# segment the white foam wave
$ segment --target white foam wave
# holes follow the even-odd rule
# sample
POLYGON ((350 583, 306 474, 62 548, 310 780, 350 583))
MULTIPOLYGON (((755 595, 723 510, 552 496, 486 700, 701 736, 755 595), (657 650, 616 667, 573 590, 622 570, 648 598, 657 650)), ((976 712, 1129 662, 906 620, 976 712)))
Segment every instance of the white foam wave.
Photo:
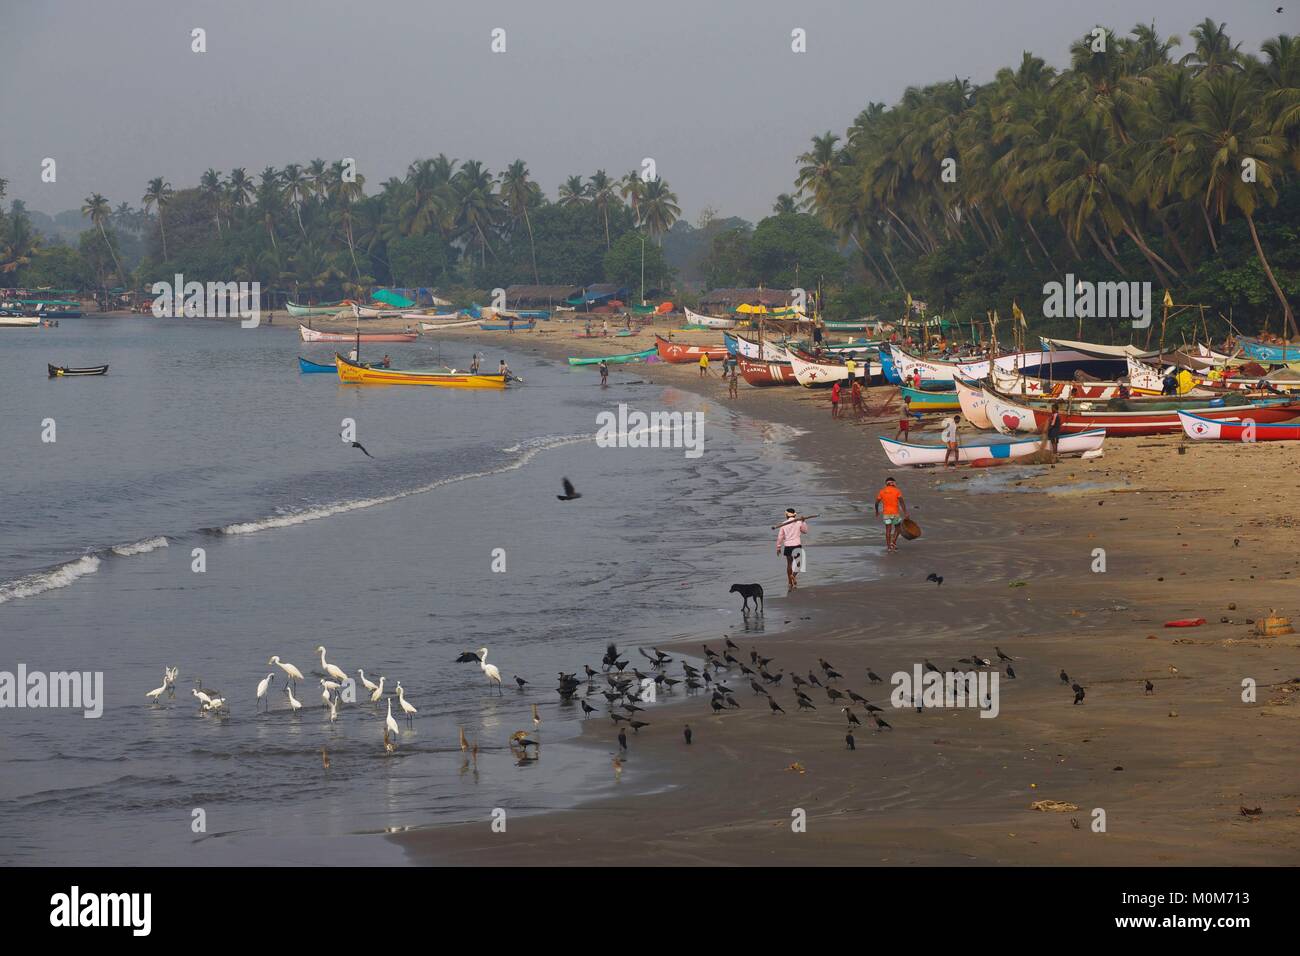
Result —
POLYGON ((119 556, 132 556, 151 552, 160 548, 168 547, 169 543, 166 537, 159 536, 129 544, 113 546, 110 551, 119 556))
POLYGON ((92 555, 86 555, 76 560, 47 571, 34 573, 4 584, 0 584, 0 604, 13 600, 35 596, 50 590, 69 586, 83 576, 95 573, 99 568, 102 560, 92 555))

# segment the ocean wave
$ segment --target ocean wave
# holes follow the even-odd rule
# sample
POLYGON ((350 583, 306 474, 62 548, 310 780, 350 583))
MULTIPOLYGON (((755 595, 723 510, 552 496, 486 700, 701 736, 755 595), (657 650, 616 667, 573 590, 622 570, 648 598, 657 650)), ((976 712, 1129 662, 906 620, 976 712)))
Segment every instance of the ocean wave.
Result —
POLYGON ((110 549, 113 554, 125 557, 148 553, 158 549, 168 547, 169 543, 167 537, 160 536, 128 544, 115 546, 110 549))
POLYGON ((48 570, 34 573, 0 585, 0 604, 17 599, 31 597, 55 589, 69 586, 82 577, 97 572, 101 563, 101 559, 93 555, 86 555, 78 559, 48 570))

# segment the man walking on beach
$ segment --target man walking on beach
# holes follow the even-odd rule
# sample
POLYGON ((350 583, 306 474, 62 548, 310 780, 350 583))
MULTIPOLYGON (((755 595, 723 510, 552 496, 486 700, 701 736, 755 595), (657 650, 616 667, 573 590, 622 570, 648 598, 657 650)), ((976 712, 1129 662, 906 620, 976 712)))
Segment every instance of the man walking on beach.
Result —
POLYGON ((608 378, 609 371, 607 362, 603 359, 599 363, 599 369, 602 387, 606 387, 608 378))
POLYGON ((864 404, 861 385, 857 379, 853 379, 850 391, 850 401, 856 418, 861 418, 865 412, 864 404))
POLYGON ((707 352, 702 352, 699 361, 700 377, 706 377, 708 373, 709 363, 709 357, 707 352))
POLYGON ((728 392, 729 398, 738 398, 738 371, 736 362, 733 359, 728 377, 728 392))
POLYGON ((809 530, 807 523, 798 514, 794 509, 786 509, 784 522, 779 526, 776 543, 777 553, 785 555, 787 566, 787 579, 789 590, 797 589, 797 575, 803 567, 803 551, 801 543, 801 535, 809 530), (796 570, 796 561, 798 561, 798 570, 796 570))
POLYGON ((897 551, 897 541, 902 521, 910 515, 901 492, 897 487, 893 477, 888 477, 885 484, 878 493, 875 503, 875 513, 881 516, 883 507, 883 518, 886 542, 888 552, 897 551))
POLYGON ((944 464, 947 468, 950 455, 952 460, 952 467, 956 467, 959 460, 958 430, 960 415, 955 414, 943 420, 942 426, 941 437, 946 446, 944 464))

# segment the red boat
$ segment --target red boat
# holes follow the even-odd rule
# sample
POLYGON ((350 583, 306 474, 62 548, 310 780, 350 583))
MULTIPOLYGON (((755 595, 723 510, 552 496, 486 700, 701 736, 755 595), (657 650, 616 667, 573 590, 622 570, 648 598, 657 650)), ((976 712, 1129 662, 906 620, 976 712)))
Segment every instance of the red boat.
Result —
POLYGON ((676 364, 697 363, 702 355, 707 354, 710 361, 720 361, 728 355, 728 351, 725 346, 713 347, 705 347, 675 343, 656 335, 656 347, 660 358, 664 361, 676 364))
MULTIPOLYGON (((1104 428, 1108 436, 1149 435, 1180 433, 1183 429, 1178 409, 1159 410, 1153 409, 1148 411, 1098 411, 1062 413, 1062 432, 1070 433, 1104 428)), ((1300 404, 1285 404, 1262 406, 1246 404, 1215 407, 1201 407, 1181 410, 1211 421, 1243 422, 1248 419, 1258 424, 1285 422, 1300 416, 1300 404)), ((987 405, 991 420, 994 414, 1003 415, 1002 424, 1010 431, 1025 431, 1029 414, 1035 419, 1034 431, 1045 430, 1051 415, 1050 409, 1021 405, 998 396, 987 405)))
POLYGON ((776 386, 793 386, 798 384, 791 363, 760 361, 749 359, 743 356, 736 356, 740 373, 748 384, 761 387, 776 386))

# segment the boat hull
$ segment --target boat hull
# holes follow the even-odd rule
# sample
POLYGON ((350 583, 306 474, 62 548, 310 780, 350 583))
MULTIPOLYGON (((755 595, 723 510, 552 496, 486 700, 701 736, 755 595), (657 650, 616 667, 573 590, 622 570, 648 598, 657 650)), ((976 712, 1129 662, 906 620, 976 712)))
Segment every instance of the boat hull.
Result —
POLYGON ((529 320, 525 322, 519 321, 512 324, 509 322, 502 323, 498 322, 479 322, 478 325, 481 331, 528 331, 533 329, 535 325, 535 320, 529 320))
POLYGON ((755 360, 742 356, 737 356, 737 363, 740 374, 749 385, 760 387, 783 386, 794 386, 798 384, 791 363, 771 362, 755 360))
POLYGON ((1261 342, 1256 339, 1244 338, 1238 339, 1242 354, 1249 358, 1261 362, 1276 364, 1284 364, 1300 360, 1300 345, 1289 345, 1285 346, 1261 342))
POLYGON ((627 364, 646 360, 657 354, 657 349, 652 347, 638 352, 602 357, 568 357, 568 364, 574 366, 597 365, 603 361, 609 364, 627 364))
POLYGON ((1263 424, 1247 419, 1239 421, 1218 421, 1195 414, 1180 411, 1178 415, 1184 434, 1191 439, 1201 441, 1231 441, 1249 443, 1264 441, 1300 441, 1300 423, 1284 424, 1263 424))
POLYGON ((109 368, 107 364, 102 366, 78 368, 59 367, 47 363, 48 377, 52 378, 61 377, 72 377, 101 376, 106 374, 109 368))
POLYGON ((682 345, 668 340, 656 335, 656 349, 660 358, 665 361, 675 364, 698 363, 701 356, 707 354, 711 361, 719 361, 727 357, 728 351, 726 347, 709 347, 690 345, 682 345))
MULTIPOLYGON (((1062 413, 1062 433, 1071 433, 1101 428, 1113 436, 1143 436, 1178 433, 1183 428, 1179 413, 1185 412, 1213 421, 1242 422, 1248 419, 1257 423, 1276 423, 1290 420, 1300 415, 1300 404, 1263 406, 1247 404, 1218 407, 1141 411, 1095 411, 1062 413)), ((1045 428, 1051 416, 1050 409, 1031 407, 1010 401, 1004 397, 988 394, 988 415, 994 428, 1000 432, 1037 432, 1045 428)))
POLYGON ((716 329, 730 329, 736 326, 737 320, 733 318, 709 316, 695 312, 685 307, 684 314, 688 323, 697 326, 716 329))
MULTIPOLYGON (((1036 436, 1000 442, 976 442, 958 445, 958 462, 968 462, 986 460, 1010 460, 1026 456, 1042 449, 1045 442, 1036 436)), ((897 466, 910 466, 943 464, 947 452, 946 445, 911 444, 880 437, 880 442, 891 463, 897 466)), ((1099 429, 1061 437, 1057 449, 1057 455, 1081 454, 1102 448, 1106 433, 1099 429)))
POLYGON ((285 307, 290 316, 299 317, 332 316, 349 309, 352 304, 348 299, 335 304, 327 304, 312 306, 305 306, 290 302, 285 302, 285 307))
POLYGON ((507 383, 504 375, 371 368, 351 362, 339 354, 337 358, 337 374, 340 381, 345 384, 430 386, 469 389, 504 389, 507 383))
POLYGON ((332 364, 328 365, 309 361, 299 356, 298 361, 301 373, 327 373, 334 374, 336 371, 336 365, 332 364))
POLYGON ((915 389, 908 386, 900 386, 900 390, 903 397, 910 400, 908 406, 910 412, 928 412, 951 411, 959 410, 961 406, 956 390, 946 391, 937 391, 921 389, 915 389))
MULTIPOLYGON (((323 332, 299 325, 300 339, 305 342, 332 343, 354 343, 358 340, 358 333, 329 332, 323 332)), ((381 332, 360 332, 359 339, 361 343, 404 343, 415 342, 418 337, 417 333, 381 332)))
MULTIPOLYGON (((825 363, 812 361, 792 349, 789 354, 794 374, 799 384, 808 388, 817 388, 830 387, 837 381, 847 381, 849 376, 847 365, 839 363, 825 363)), ((879 367, 863 362, 858 362, 853 374, 864 386, 872 384, 873 377, 879 376, 879 367)))

